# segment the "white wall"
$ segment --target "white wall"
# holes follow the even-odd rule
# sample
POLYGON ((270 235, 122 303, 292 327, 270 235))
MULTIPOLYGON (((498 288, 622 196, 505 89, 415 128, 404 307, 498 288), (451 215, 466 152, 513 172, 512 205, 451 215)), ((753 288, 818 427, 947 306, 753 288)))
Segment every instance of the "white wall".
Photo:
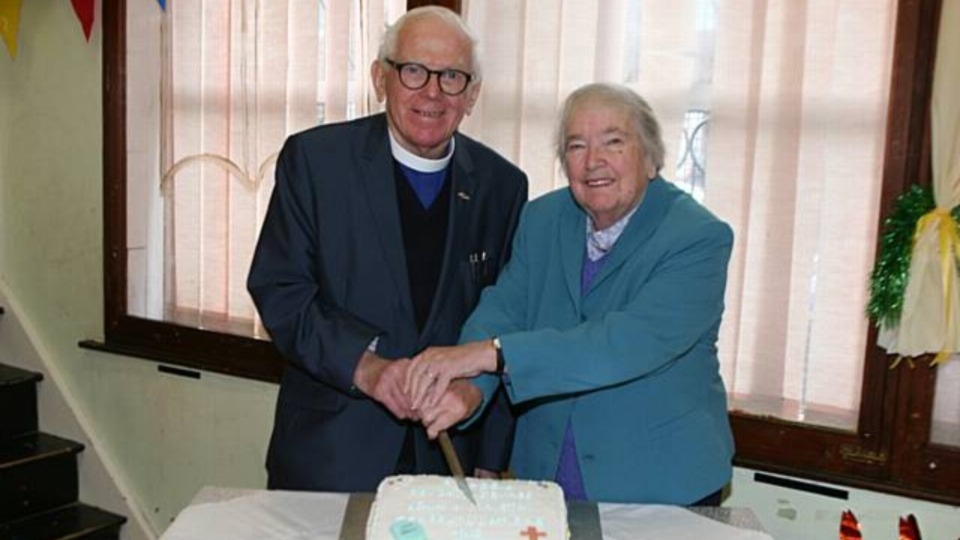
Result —
MULTIPOLYGON (((152 362, 78 349, 78 340, 102 337, 102 216, 101 35, 98 16, 90 44, 85 42, 69 3, 62 0, 30 0, 23 3, 19 56, 14 62, 0 52, 0 282, 16 302, 44 357, 67 393, 75 397, 78 416, 85 418, 117 478, 130 489, 126 495, 141 509, 153 530, 161 531, 202 485, 262 487, 265 482, 263 463, 276 395, 273 385, 205 373, 199 381, 158 373, 152 362)), ((855 490, 849 502, 753 483, 750 471, 738 470, 728 505, 752 507, 775 537, 786 540, 837 538, 840 510, 849 506, 863 519, 867 540, 896 539, 896 515, 914 511, 920 518, 926 540, 953 539, 960 536, 958 509, 855 490)))
POLYGON ((847 500, 753 481, 755 470, 736 468, 730 496, 724 501, 724 506, 751 508, 762 523, 766 531, 779 540, 810 540, 833 539, 838 537, 841 511, 851 509, 861 524, 864 540, 898 540, 898 517, 913 513, 918 520, 924 540, 954 540, 960 537, 960 508, 851 488, 835 484, 799 480, 805 483, 834 488, 850 492, 847 500))
MULTIPOLYGON (((158 373, 155 363, 80 349, 76 344, 82 339, 103 337, 102 280, 102 133, 100 1, 91 42, 86 44, 69 2, 58 0, 23 1, 18 56, 14 61, 0 51, 0 281, 20 310, 24 325, 34 329, 38 349, 45 351, 49 369, 57 374, 67 393, 76 397, 79 416, 89 419, 93 439, 101 441, 103 454, 112 457, 118 477, 130 486, 132 503, 140 507, 154 529, 160 532, 204 484, 261 487, 266 483, 263 465, 276 394, 274 385, 208 374, 199 381, 158 373)), ((53 391, 50 378, 41 384, 41 392, 53 391)), ((86 492, 84 498, 100 499, 99 494, 86 492)))

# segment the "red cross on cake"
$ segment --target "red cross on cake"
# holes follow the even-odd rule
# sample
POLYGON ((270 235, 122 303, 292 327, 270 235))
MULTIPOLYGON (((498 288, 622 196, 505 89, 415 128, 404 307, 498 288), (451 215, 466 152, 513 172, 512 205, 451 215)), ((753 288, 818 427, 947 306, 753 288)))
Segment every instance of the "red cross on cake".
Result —
POLYGON ((532 526, 528 526, 525 530, 520 531, 520 536, 526 536, 530 540, 536 540, 542 537, 546 537, 548 536, 546 532, 540 532, 536 527, 532 526))

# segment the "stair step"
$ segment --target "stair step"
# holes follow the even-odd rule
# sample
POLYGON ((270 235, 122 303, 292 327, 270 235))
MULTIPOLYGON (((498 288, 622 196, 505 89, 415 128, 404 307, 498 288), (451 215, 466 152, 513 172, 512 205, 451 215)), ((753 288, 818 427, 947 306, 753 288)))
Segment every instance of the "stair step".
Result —
POLYGON ((79 503, 74 503, 23 519, 0 525, 0 540, 115 540, 119 538, 120 527, 126 522, 126 518, 100 509, 79 503))
POLYGON ((26 463, 34 462, 65 454, 76 454, 84 449, 84 445, 71 440, 40 432, 36 432, 23 435, 4 442, 0 444, 0 474, 6 469, 26 463))
POLYGON ((0 363, 0 411, 6 411, 0 417, 0 444, 16 436, 37 430, 37 393, 36 383, 43 379, 41 374, 24 370, 0 363))
POLYGON ((0 522, 10 521, 76 502, 78 494, 77 463, 76 455, 83 450, 83 445, 69 440, 42 433, 31 433, 0 443, 0 522))
POLYGON ((0 363, 0 387, 9 384, 14 384, 31 381, 37 382, 43 379, 42 374, 26 370, 5 364, 0 363))

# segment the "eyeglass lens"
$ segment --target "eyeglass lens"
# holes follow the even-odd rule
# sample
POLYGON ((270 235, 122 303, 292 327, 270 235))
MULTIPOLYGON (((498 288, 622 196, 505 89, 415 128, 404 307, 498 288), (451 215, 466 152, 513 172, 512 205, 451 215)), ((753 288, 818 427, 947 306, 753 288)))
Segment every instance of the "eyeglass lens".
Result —
POLYGON ((436 74, 441 91, 448 95, 457 95, 463 92, 469 83, 471 78, 469 74, 455 69, 437 70, 430 70, 421 64, 413 63, 398 63, 390 61, 390 64, 394 66, 398 71, 401 83, 409 89, 414 90, 422 88, 428 83, 431 75, 436 74))

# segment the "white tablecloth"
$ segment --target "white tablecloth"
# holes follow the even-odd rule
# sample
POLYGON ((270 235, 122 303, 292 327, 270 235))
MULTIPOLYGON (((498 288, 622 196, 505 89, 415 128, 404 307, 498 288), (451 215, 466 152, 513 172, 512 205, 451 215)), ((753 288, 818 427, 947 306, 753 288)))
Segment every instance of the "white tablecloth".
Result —
MULTIPOLYGON (((338 540, 349 495, 344 494, 253 490, 234 490, 222 488, 204 488, 189 507, 183 510, 160 540, 338 540)), ((761 532, 739 528, 704 517, 685 508, 671 506, 607 504, 598 504, 604 540, 699 540, 707 538, 714 540, 772 540, 771 536, 761 532)))

